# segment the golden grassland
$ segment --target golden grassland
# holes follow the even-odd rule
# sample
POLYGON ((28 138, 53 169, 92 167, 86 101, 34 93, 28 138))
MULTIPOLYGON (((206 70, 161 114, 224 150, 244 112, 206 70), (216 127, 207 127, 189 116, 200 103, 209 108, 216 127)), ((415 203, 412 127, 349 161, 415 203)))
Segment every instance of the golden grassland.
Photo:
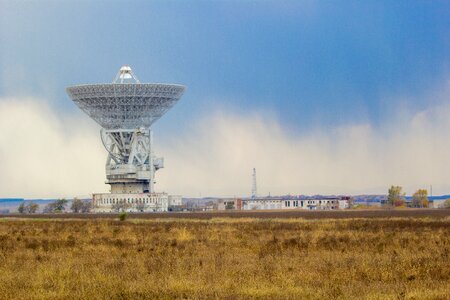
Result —
POLYGON ((145 299, 160 298, 209 299, 213 298, 354 299, 450 299, 450 219, 383 218, 328 220, 229 218, 214 218, 210 220, 176 219, 119 221, 111 220, 0 219, 0 299, 145 299))

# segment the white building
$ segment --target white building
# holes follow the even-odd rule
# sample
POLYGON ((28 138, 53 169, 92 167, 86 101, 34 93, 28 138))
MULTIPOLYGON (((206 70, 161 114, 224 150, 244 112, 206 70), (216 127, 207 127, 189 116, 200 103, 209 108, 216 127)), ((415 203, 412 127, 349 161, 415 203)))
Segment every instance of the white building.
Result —
POLYGON ((119 194, 103 193, 93 194, 93 203, 94 211, 99 212, 111 212, 118 209, 130 212, 163 212, 168 211, 169 203, 169 196, 165 193, 139 193, 119 194))
POLYGON ((168 198, 168 203, 169 207, 178 207, 182 206, 182 196, 180 195, 169 195, 168 198))
POLYGON ((295 199, 293 200, 284 200, 284 204, 282 208, 285 209, 295 209, 297 208, 309 210, 332 210, 337 209, 339 208, 339 204, 338 199, 295 199))
POLYGON ((445 201, 446 203, 447 199, 435 199, 431 201, 430 202, 430 208, 445 208, 445 201))
POLYGON ((279 197, 261 197, 257 198, 243 199, 242 202, 242 210, 276 210, 280 209, 284 210, 291 209, 318 210, 328 210, 345 209, 349 208, 350 197, 335 197, 311 198, 299 198, 291 197, 293 198, 279 197))
POLYGON ((254 198, 252 199, 246 199, 242 200, 242 210, 264 210, 271 209, 275 210, 278 209, 282 209, 283 203, 284 203, 282 199, 280 198, 254 198))

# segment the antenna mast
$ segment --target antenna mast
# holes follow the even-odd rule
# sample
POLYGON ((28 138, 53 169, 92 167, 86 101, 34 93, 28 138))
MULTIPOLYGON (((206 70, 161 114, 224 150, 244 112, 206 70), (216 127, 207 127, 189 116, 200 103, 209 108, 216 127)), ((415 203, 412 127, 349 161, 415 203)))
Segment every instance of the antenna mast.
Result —
POLYGON ((256 198, 257 196, 257 192, 256 175, 256 169, 254 168, 253 167, 252 183, 252 193, 251 198, 256 198))

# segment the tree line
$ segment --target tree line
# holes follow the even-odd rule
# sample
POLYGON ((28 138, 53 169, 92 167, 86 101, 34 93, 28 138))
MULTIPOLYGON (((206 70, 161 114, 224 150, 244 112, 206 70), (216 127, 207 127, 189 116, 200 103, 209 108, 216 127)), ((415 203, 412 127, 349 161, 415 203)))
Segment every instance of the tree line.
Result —
MULTIPOLYGON (((406 207, 406 198, 405 200, 406 194, 402 190, 402 186, 391 186, 388 191, 387 204, 393 207, 406 207)), ((419 189, 413 194, 411 202, 410 207, 417 208, 428 208, 430 202, 428 198, 428 191, 425 189, 419 189)), ((444 204, 444 208, 450 208, 450 199, 447 199, 444 204)))
MULTIPOLYGON (((74 198, 69 208, 71 212, 76 213, 87 213, 91 212, 92 206, 92 202, 83 200, 76 198, 74 198)), ((58 213, 65 212, 69 201, 65 199, 59 199, 55 201, 48 204, 41 210, 45 213, 58 213)), ((22 202, 18 208, 18 212, 22 214, 31 214, 39 212, 39 205, 31 201, 28 203, 22 202)))

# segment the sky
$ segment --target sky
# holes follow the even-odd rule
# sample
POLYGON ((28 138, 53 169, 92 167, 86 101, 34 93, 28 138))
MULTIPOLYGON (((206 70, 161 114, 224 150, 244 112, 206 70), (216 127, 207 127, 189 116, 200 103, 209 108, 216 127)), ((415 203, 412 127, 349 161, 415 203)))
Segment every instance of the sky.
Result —
POLYGON ((258 194, 346 194, 385 193, 390 185, 402 185, 407 193, 433 185, 433 194, 450 194, 450 155, 447 150, 450 145, 450 5, 445 1, 161 1, 0 1, 0 197, 71 197, 106 191, 104 168, 106 153, 99 138, 99 126, 76 107, 64 92, 67 86, 85 83, 111 82, 121 65, 129 64, 142 82, 182 83, 187 89, 180 102, 153 126, 156 151, 165 158, 166 168, 157 172, 157 190, 189 196, 245 196, 250 194, 252 167, 257 168, 258 194))

